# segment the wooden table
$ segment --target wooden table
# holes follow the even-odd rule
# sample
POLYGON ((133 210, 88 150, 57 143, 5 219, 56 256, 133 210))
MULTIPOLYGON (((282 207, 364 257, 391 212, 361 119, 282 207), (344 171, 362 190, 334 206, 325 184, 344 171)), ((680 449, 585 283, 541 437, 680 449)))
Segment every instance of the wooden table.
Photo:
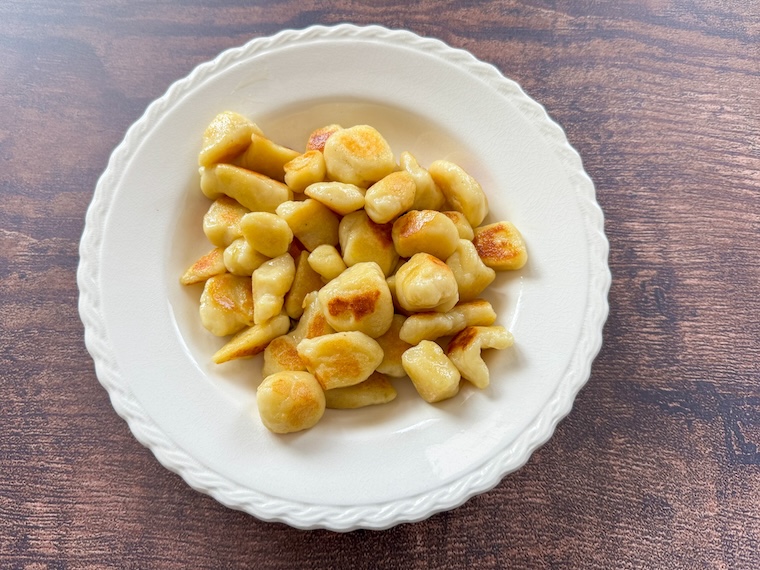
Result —
POLYGON ((760 101, 760 3, 666 0, 489 2, 335 3, 328 10, 313 2, 210 3, 101 1, 7 0, 0 5, 0 273, 0 568, 508 568, 760 568, 760 101), (613 278, 604 344, 587 385, 549 443, 496 488, 453 511, 381 532, 307 532, 260 522, 192 490, 134 439, 95 378, 77 311, 78 243, 96 180, 130 124, 177 79, 226 48, 287 28, 344 22, 406 28, 468 50, 519 82, 565 129, 594 181, 605 216, 613 278))

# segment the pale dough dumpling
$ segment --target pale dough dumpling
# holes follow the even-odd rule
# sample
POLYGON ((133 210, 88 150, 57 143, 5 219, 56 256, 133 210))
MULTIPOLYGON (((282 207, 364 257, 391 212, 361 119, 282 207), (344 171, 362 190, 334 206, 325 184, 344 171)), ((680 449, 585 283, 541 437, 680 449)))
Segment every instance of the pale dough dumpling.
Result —
POLYGON ((417 253, 406 263, 399 268, 395 276, 395 287, 397 300, 404 309, 411 312, 427 311, 447 312, 458 302, 458 288, 456 280, 450 268, 441 260, 427 253, 417 253))
POLYGON ((444 353, 442 349, 437 343, 430 341, 422 341, 416 346, 405 351, 402 357, 403 366, 421 397, 431 404, 453 397, 458 393, 461 377, 457 368, 444 353))
POLYGON ((255 132, 251 136, 250 144, 246 150, 239 158, 236 162, 240 166, 247 169, 267 176, 283 183, 285 174, 284 165, 301 154, 294 150, 278 144, 255 132))
POLYGON ((352 184, 347 184, 339 182, 318 182, 308 186, 304 191, 306 195, 320 202, 335 212, 340 215, 345 215, 360 209, 365 205, 365 190, 352 184))
POLYGON ((266 377, 257 390, 257 405, 262 423, 272 432, 281 434, 295 432, 311 428, 320 420, 324 413, 326 404, 323 390, 314 376, 308 372, 298 371, 284 371, 266 377))
POLYGON ((250 143, 252 134, 256 133, 261 134, 260 129, 246 117, 231 111, 226 111, 217 115, 204 131, 202 139, 202 148, 200 152, 198 161, 200 166, 209 166, 215 163, 229 161, 247 149, 250 143))
POLYGON ((496 319, 496 314, 490 303, 481 298, 471 301, 458 304, 446 313, 432 312, 417 313, 410 316, 405 320, 399 332, 399 339, 414 345, 423 340, 434 340, 444 336, 456 334, 468 326, 487 326, 493 324, 496 319))
POLYGON ((474 227, 480 224, 488 213, 488 200, 479 183, 459 166, 451 162, 443 160, 437 160, 430 165, 429 171, 435 182, 443 192, 449 204, 456 210, 464 213, 470 225, 474 227))
POLYGON ((440 210, 444 207, 446 199, 442 191, 438 188, 429 172, 420 166, 414 156, 410 153, 405 151, 401 153, 399 160, 400 167, 411 175, 414 180, 416 186, 416 190, 413 203, 410 209, 415 210, 440 210))
POLYGON ((261 324, 280 313, 283 307, 285 294, 289 291, 295 276, 295 264, 293 258, 287 253, 268 261, 254 271, 252 279, 254 310, 254 320, 255 324, 261 324))
POLYGON ((413 203, 416 189, 413 177, 407 171, 400 171, 389 174, 368 188, 365 195, 365 211, 372 221, 379 224, 384 224, 392 221, 399 215, 410 209, 413 203))
POLYGON ((303 245, 310 251, 323 244, 338 245, 338 230, 340 221, 337 215, 328 208, 316 200, 310 198, 303 201, 288 201, 281 204, 276 208, 276 213, 287 222, 293 233, 303 245))
POLYGON ((295 259, 295 275, 291 286, 285 297, 285 311, 292 319, 298 319, 302 316, 304 301, 308 294, 319 290, 323 284, 320 274, 313 270, 308 261, 309 253, 305 251, 301 251, 299 255, 295 259))
POLYGON ((366 380, 356 385, 325 390, 326 407, 333 409, 352 409, 387 403, 395 399, 397 392, 389 380, 382 374, 375 372, 366 380))
POLYGON ((250 277, 254 271, 270 258, 253 249, 248 241, 244 238, 238 238, 224 249, 223 258, 224 265, 229 272, 237 275, 250 277))
POLYGON ((320 289, 318 296, 320 302, 324 309, 328 323, 337 331, 360 331, 374 338, 381 336, 390 328, 394 313, 392 297, 383 273, 376 263, 366 262, 354 265, 320 289))
POLYGON ((476 298, 495 278, 495 271, 485 265, 479 256, 475 246, 469 240, 461 239, 455 252, 446 260, 446 264, 450 267, 457 281, 460 301, 468 301, 476 298))
POLYGON ((329 180, 353 184, 365 188, 397 169, 392 150, 387 142, 377 130, 367 125, 359 125, 346 129, 339 130, 328 137, 323 150, 329 180))
POLYGON ((352 331, 350 332, 339 332, 301 341, 297 347, 298 353, 306 365, 307 369, 314 375, 325 390, 357 384, 367 379, 381 362, 383 357, 383 352, 379 344, 373 339, 362 332, 352 331))
POLYGON ((370 219, 365 211, 361 210, 343 217, 339 225, 339 240, 344 262, 348 267, 361 262, 374 262, 379 265, 385 276, 390 275, 396 266, 399 258, 392 240, 392 224, 377 224, 370 219))
POLYGON ((339 276, 347 267, 341 255, 335 247, 331 245, 323 244, 314 249, 308 256, 308 262, 312 269, 318 273, 326 283, 339 276))
POLYGON ((453 210, 441 212, 450 219, 452 220, 458 230, 460 239, 464 239, 472 241, 474 237, 474 232, 472 227, 463 213, 453 210))
POLYGON ((201 190, 209 199, 216 199, 222 195, 232 198, 251 211, 259 211, 274 212, 278 205, 293 198, 293 193, 285 184, 258 173, 242 168, 227 164, 218 164, 200 169, 201 179, 201 190))
POLYGON ((240 230, 247 241, 255 250, 270 258, 274 258, 287 252, 293 239, 293 233, 286 221, 277 215, 267 212, 250 212, 242 217, 240 221, 240 230))

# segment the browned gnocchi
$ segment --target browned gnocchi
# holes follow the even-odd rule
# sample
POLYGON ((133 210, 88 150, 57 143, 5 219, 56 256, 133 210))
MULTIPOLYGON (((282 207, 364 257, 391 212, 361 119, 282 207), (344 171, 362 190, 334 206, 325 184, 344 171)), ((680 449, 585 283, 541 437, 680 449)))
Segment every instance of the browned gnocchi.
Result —
POLYGON ((453 162, 438 159, 425 169, 408 150, 396 157, 389 142, 372 126, 332 124, 313 129, 301 150, 287 148, 268 138, 255 122, 230 110, 216 116, 203 133, 198 160, 201 192, 211 201, 202 228, 213 249, 190 264, 179 280, 182 285, 201 287, 198 320, 212 335, 230 337, 211 358, 218 364, 263 353, 262 377, 256 396, 260 420, 273 433, 288 433, 314 427, 327 409, 349 409, 388 404, 398 396, 394 383, 409 381, 424 400, 432 404, 456 396, 464 381, 477 388, 486 389, 491 380, 481 350, 509 348, 514 341, 511 333, 496 323, 497 314, 481 295, 501 271, 520 269, 528 260, 524 237, 510 221, 490 221, 487 195, 473 176, 453 162))

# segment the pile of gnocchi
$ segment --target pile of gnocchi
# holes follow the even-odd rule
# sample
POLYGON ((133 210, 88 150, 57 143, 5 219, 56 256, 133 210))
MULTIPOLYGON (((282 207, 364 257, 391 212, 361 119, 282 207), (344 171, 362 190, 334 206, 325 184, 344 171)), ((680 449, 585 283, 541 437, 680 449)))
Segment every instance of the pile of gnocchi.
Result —
POLYGON ((230 111, 217 115, 205 131, 199 156, 201 192, 212 202, 203 219, 203 231, 214 248, 191 265, 180 279, 183 285, 204 284, 200 299, 200 321, 211 334, 230 338, 212 357, 218 364, 263 353, 263 380, 257 390, 257 405, 263 425, 277 434, 313 428, 328 408, 346 409, 388 403, 397 396, 390 379, 408 376, 421 397, 432 404, 457 395, 462 378, 481 389, 489 385, 489 371, 480 354, 483 349, 506 349, 514 343, 510 332, 495 324, 496 314, 490 303, 479 297, 499 272, 519 269, 528 261, 523 237, 512 223, 505 221, 481 225, 488 214, 488 199, 477 181, 456 164, 438 159, 425 170, 409 152, 402 152, 397 161, 387 141, 374 127, 329 125, 310 133, 303 154, 269 140, 257 125, 244 116, 230 111))

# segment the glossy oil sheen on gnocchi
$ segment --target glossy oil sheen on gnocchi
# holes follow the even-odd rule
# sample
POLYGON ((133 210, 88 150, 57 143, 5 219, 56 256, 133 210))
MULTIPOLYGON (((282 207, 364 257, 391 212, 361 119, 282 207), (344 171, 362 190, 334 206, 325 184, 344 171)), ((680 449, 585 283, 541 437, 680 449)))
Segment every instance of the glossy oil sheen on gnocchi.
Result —
POLYGON ((411 382, 422 399, 432 404, 456 396, 463 380, 482 390, 491 380, 481 350, 509 348, 515 341, 509 331, 495 324, 497 316, 489 302, 479 297, 501 271, 516 271, 527 263, 527 247, 518 229, 506 219, 483 225, 488 215, 488 199, 481 185, 458 164, 438 159, 425 169, 407 148, 397 157, 384 137, 373 126, 329 124, 315 129, 304 143, 304 152, 287 148, 270 139, 253 121, 233 111, 218 114, 203 133, 199 157, 200 189, 210 202, 201 222, 211 250, 190 264, 179 283, 199 288, 199 323, 211 334, 229 339, 211 358, 218 364, 263 353, 263 380, 257 389, 257 407, 262 424, 273 432, 283 434, 311 428, 321 420, 326 408, 349 409, 388 404, 398 396, 393 382, 411 382))

